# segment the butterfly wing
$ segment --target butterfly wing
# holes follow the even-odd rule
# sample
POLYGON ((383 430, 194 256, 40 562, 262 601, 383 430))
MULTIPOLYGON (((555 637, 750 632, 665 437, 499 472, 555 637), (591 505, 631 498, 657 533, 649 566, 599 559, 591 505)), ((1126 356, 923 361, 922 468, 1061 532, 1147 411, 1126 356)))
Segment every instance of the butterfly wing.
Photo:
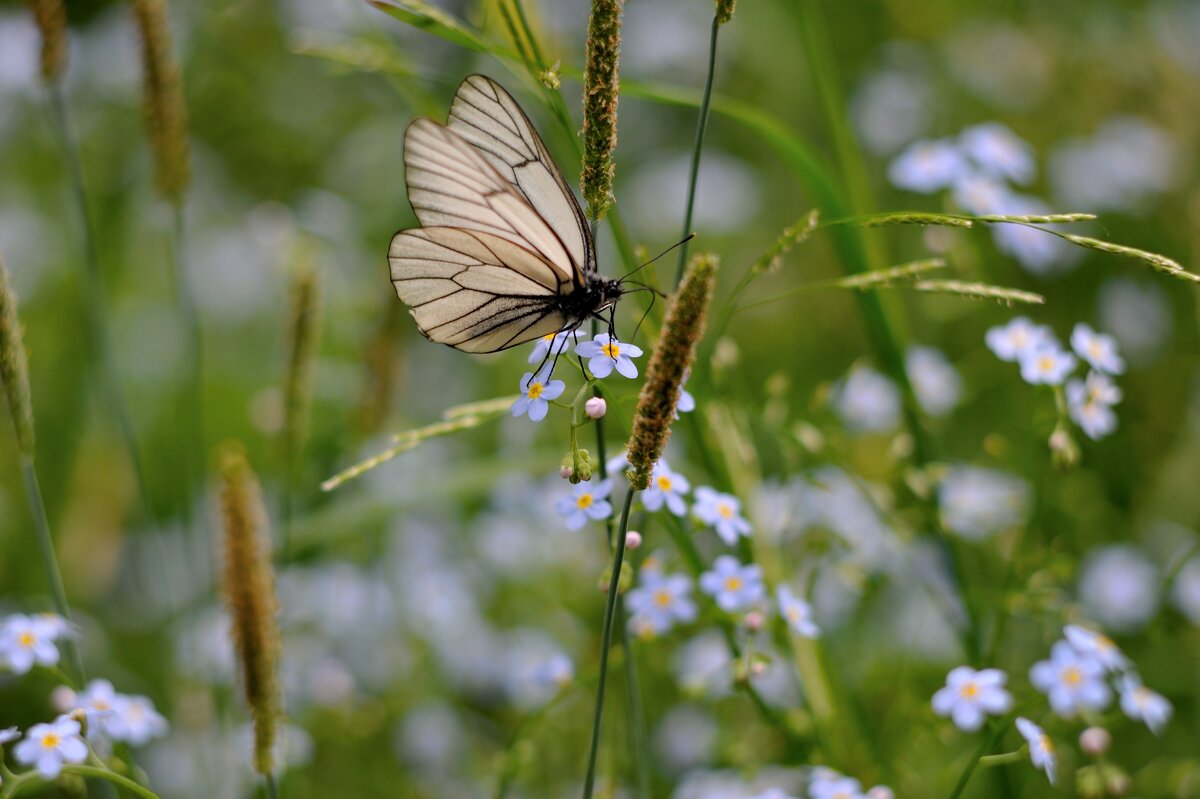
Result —
POLYGON ((410 202, 423 227, 452 227, 489 233, 536 252, 559 272, 564 281, 575 283, 575 271, 571 257, 548 220, 544 219, 514 184, 498 173, 480 151, 452 130, 428 119, 417 119, 408 128, 405 139, 406 178, 410 202))
POLYGON ((562 271, 538 253, 511 241, 507 236, 456 227, 425 227, 395 234, 388 253, 392 280, 400 299, 408 305, 421 333, 431 340, 471 353, 494 352, 559 331, 568 324, 557 302, 565 284, 562 271))
POLYGON ((594 246, 584 213, 532 124, 515 100, 497 83, 481 75, 471 75, 459 87, 451 107, 447 127, 475 148, 496 172, 517 189, 539 216, 547 222, 569 257, 577 285, 585 283, 587 272, 596 273, 594 246))

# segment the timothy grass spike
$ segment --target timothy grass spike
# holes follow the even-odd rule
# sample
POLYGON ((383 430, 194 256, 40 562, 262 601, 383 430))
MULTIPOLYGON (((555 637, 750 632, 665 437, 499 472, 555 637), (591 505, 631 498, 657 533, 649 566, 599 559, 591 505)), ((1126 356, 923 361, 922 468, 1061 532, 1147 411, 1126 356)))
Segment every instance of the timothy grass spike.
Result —
POLYGON ((179 201, 187 187, 190 175, 186 112, 178 67, 172 57, 165 0, 131 0, 135 21, 141 38, 145 116, 151 147, 154 155, 156 188, 166 197, 175 202, 179 201))
POLYGON ((18 312, 17 299, 11 288, 9 274, 0 258, 0 375, 14 429, 17 446, 22 455, 32 461, 35 450, 35 437, 27 359, 18 312))
POLYGON ((712 296, 718 262, 714 254, 698 254, 691 262, 678 289, 669 300, 660 337, 647 366, 646 379, 640 391, 628 447, 628 458, 631 469, 630 485, 633 489, 642 490, 648 487, 652 469, 664 450, 676 412, 676 406, 685 377, 692 364, 697 344, 703 335, 709 304, 712 296))
POLYGON ((280 643, 277 619, 278 606, 268 546, 267 519, 257 479, 240 444, 231 441, 222 448, 220 463, 222 485, 221 505, 224 533, 224 591, 232 621, 232 633, 243 680, 243 693, 254 719, 254 767, 261 775, 269 775, 273 769, 272 754, 280 711, 280 699, 277 673, 280 643))
POLYGON ((69 50, 67 38, 67 16, 63 0, 26 0, 32 12, 41 37, 40 64, 40 73, 43 81, 48 85, 58 84, 67 68, 69 50))
POLYGON ((613 203, 612 184, 615 167, 611 157, 617 143, 617 113, 619 89, 619 59, 622 0, 593 0, 589 21, 584 75, 583 126, 584 152, 581 175, 581 189, 587 204, 588 216, 594 220, 601 220, 613 203))

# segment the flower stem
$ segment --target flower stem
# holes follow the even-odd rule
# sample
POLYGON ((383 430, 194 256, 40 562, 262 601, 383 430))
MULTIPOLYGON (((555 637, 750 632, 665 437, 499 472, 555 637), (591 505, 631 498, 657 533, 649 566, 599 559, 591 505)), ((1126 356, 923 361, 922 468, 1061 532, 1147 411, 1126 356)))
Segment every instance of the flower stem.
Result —
POLYGON ((172 266, 177 308, 181 317, 187 344, 182 407, 185 428, 190 432, 182 454, 184 464, 180 481, 183 519, 186 531, 191 531, 193 518, 193 490, 203 470, 204 430, 203 399, 203 359, 202 336, 197 308, 183 260, 185 224, 183 201, 180 195, 172 201, 173 220, 172 253, 172 266))
POLYGON ((607 668, 612 635, 613 621, 616 615, 617 602, 621 570, 624 556, 629 515, 635 490, 631 487, 627 490, 618 527, 612 570, 610 576, 602 630, 600 662, 590 750, 583 794, 584 799, 592 799, 594 786, 596 766, 607 677, 607 668))
POLYGON ((70 119, 61 85, 56 83, 49 91, 50 104, 62 147, 63 158, 70 176, 74 198, 82 229, 86 288, 84 319, 98 365, 96 369, 104 402, 108 405, 128 454, 146 513, 157 530, 163 527, 153 504, 148 481, 131 416, 118 380, 106 310, 106 297, 94 228, 88 206, 79 146, 70 119))
POLYGON ((268 799, 277 799, 278 793, 275 781, 272 774, 269 773, 264 776, 264 783, 268 799))
POLYGON ((637 676, 636 666, 627 624, 625 623, 624 602, 620 601, 618 616, 620 643, 624 654, 631 731, 630 742, 636 777, 636 789, 633 795, 639 799, 647 799, 650 795, 650 776, 646 738, 646 723, 637 676))
POLYGON ((685 239, 679 248, 676 275, 674 285, 678 286, 683 277, 687 262, 688 244, 686 238, 691 232, 702 146, 708 117, 715 72, 715 64, 720 23, 719 16, 714 15, 711 31, 706 78, 700 108, 690 166, 687 202, 684 221, 680 238, 685 239))
POLYGON ((948 799, 957 799, 962 795, 974 772, 985 756, 985 753, 994 748, 999 743, 1008 728, 1006 723, 995 724, 995 731, 992 736, 985 738, 971 758, 951 792, 948 799))
MULTIPOLYGON (((50 584, 53 600, 58 614, 69 622, 71 618, 69 606, 55 552, 40 486, 32 459, 24 454, 21 458, 21 466, 27 498, 36 529, 40 552, 50 584)), ((78 649, 73 639, 66 637, 63 642, 63 646, 67 653, 78 686, 82 686, 86 680, 86 676, 78 649)))

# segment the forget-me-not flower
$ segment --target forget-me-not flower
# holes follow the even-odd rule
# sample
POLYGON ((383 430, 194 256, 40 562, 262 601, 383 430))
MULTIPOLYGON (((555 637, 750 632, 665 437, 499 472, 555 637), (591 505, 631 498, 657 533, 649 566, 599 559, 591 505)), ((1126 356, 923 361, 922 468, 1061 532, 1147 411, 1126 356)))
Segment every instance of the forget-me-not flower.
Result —
POLYGON ((1005 325, 990 328, 985 335, 985 343, 992 352, 1003 361, 1018 362, 1028 353, 1036 349, 1048 341, 1053 341, 1053 334, 1047 326, 1034 324, 1028 317, 1020 316, 1012 319, 1005 325))
POLYGON ((1017 729, 1025 739, 1029 747, 1030 758, 1033 765, 1044 770, 1049 781, 1053 785, 1056 781, 1056 766, 1057 762, 1054 747, 1049 738, 1038 725, 1026 718, 1020 717, 1016 719, 1017 729))
POLYGON ((687 514, 687 508, 683 497, 690 489, 690 484, 684 476, 671 470, 664 457, 656 463, 652 472, 649 486, 642 494, 642 501, 645 508, 651 511, 657 511, 665 505, 672 514, 680 518, 687 514))
POLYGON ((1061 385, 1077 365, 1077 360, 1072 354, 1062 349, 1056 341, 1050 341, 1024 354, 1019 361, 1021 376, 1028 383, 1036 385, 1061 385))
POLYGON ((631 379, 637 377, 638 373, 637 367, 631 359, 642 356, 643 352, 638 346, 621 342, 606 333, 600 333, 590 342, 583 342, 576 347, 576 355, 587 360, 587 368, 595 378, 605 378, 615 370, 623 376, 631 379))
POLYGON ((1069 718, 1075 715, 1079 709, 1103 710, 1111 700, 1111 691, 1105 680, 1105 667, 1097 658, 1078 653, 1066 640, 1060 640, 1053 645, 1050 659, 1038 662, 1030 669, 1030 680, 1037 689, 1047 694, 1051 708, 1058 715, 1069 718))
POLYGON ((60 654, 55 641, 66 629, 65 624, 60 624, 60 617, 50 614, 35 615, 13 614, 3 620, 0 630, 0 662, 5 661, 15 674, 26 674, 34 665, 53 666, 59 662, 60 654))
POLYGON ((888 170, 889 181, 899 188, 927 194, 952 186, 969 168, 956 143, 949 139, 935 140, 921 140, 912 144, 890 163, 888 170))
POLYGON ((1076 324, 1071 334, 1070 343, 1075 352, 1094 369, 1109 375, 1118 375, 1124 373, 1125 365, 1123 358, 1119 355, 1115 338, 1109 335, 1097 333, 1087 324, 1081 322, 1076 324))
POLYGON ((964 129, 959 136, 959 142, 963 152, 973 164, 983 172, 995 178, 1006 179, 1021 185, 1029 183, 1036 175, 1036 165, 1032 147, 1004 125, 996 122, 975 125, 964 129))
POLYGON ((951 670, 947 676, 946 685, 935 693, 932 700, 932 708, 938 715, 950 717, 958 728, 970 732, 976 731, 982 727, 987 715, 1003 715, 1012 707, 1012 697, 1005 687, 1007 676, 1002 670, 991 668, 978 671, 966 665, 951 670))
POLYGON ((780 615, 794 632, 805 638, 817 638, 820 632, 812 617, 812 608, 808 602, 798 596, 786 585, 780 585, 777 589, 777 597, 780 615))
POLYGON ((688 623, 697 617, 697 609, 690 597, 693 581, 685 574, 664 574, 642 569, 642 585, 631 590, 626 597, 626 605, 630 613, 630 629, 641 636, 661 635, 669 630, 677 623, 688 623))
POLYGON ((531 364, 539 364, 565 352, 568 341, 576 331, 570 330, 548 334, 536 340, 527 362, 531 364))
POLYGON ((915 346, 908 349, 905 357, 906 371, 918 402, 923 410, 932 416, 942 416, 952 410, 960 401, 962 390, 962 382, 957 372, 941 351, 930 347, 915 346))
POLYGON ((50 724, 37 724, 30 728, 25 738, 14 749, 14 755, 19 763, 34 766, 42 777, 49 780, 54 779, 60 774, 65 763, 79 764, 85 761, 89 752, 80 735, 81 729, 79 722, 66 716, 61 716, 50 724))
POLYGON ((762 579, 761 567, 756 564, 750 564, 743 566, 737 558, 731 555, 721 555, 714 561, 712 570, 702 573, 699 582, 702 591, 710 595, 721 609, 731 613, 748 609, 764 597, 765 591, 762 579))
POLYGON ((710 487, 702 486, 695 490, 695 501, 691 512, 704 523, 714 528, 720 538, 728 545, 733 545, 739 536, 749 536, 751 532, 750 523, 740 515, 740 502, 734 495, 719 492, 710 487))
POLYGON ((545 418, 548 412, 548 401, 559 398, 565 389, 565 383, 560 380, 551 380, 548 369, 543 369, 536 375, 528 372, 523 375, 520 382, 521 396, 512 404, 511 413, 515 417, 527 414, 530 420, 537 422, 545 418))
POLYGON ((565 518, 568 529, 573 530, 581 529, 589 520, 600 520, 608 517, 612 511, 612 507, 607 498, 611 490, 611 480, 604 480, 596 483, 582 482, 572 487, 570 496, 560 498, 556 503, 556 511, 565 518))
POLYGON ((1119 684, 1121 709, 1130 719, 1143 721, 1150 730, 1156 735, 1160 733, 1172 716, 1173 708, 1171 704, 1166 698, 1141 684, 1137 678, 1131 675, 1124 675, 1119 684))

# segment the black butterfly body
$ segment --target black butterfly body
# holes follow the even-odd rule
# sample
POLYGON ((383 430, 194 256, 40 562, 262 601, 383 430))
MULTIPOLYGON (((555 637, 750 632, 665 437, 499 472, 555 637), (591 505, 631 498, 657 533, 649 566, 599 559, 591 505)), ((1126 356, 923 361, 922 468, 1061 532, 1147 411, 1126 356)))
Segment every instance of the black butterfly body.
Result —
POLYGON ((457 89, 446 126, 422 117, 409 125, 404 142, 408 196, 422 227, 396 233, 389 249, 391 279, 401 300, 408 304, 420 330, 430 340, 472 353, 494 352, 578 326, 602 310, 611 310, 623 292, 621 283, 598 275, 594 243, 583 211, 526 115, 504 89, 485 76, 471 75, 457 89))

